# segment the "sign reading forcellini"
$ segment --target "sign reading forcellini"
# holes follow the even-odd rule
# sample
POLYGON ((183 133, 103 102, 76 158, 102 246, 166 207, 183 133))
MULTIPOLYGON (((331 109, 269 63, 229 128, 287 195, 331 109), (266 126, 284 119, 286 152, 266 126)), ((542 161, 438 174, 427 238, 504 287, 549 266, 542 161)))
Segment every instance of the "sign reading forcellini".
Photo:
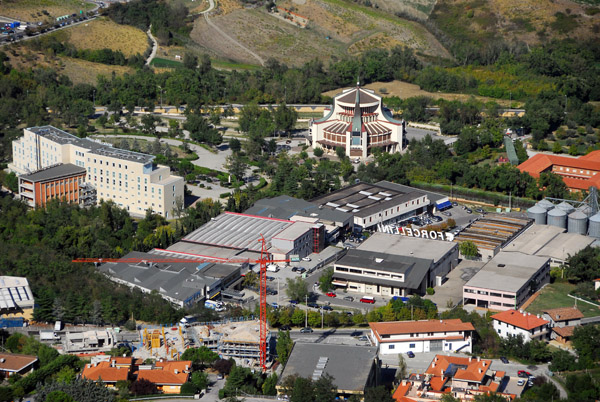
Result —
POLYGON ((454 241, 454 235, 450 233, 438 231, 433 231, 422 229, 414 229, 406 227, 397 227, 389 225, 383 225, 379 224, 377 227, 379 232, 387 233, 392 234, 397 234, 406 236, 427 239, 447 241, 454 241))

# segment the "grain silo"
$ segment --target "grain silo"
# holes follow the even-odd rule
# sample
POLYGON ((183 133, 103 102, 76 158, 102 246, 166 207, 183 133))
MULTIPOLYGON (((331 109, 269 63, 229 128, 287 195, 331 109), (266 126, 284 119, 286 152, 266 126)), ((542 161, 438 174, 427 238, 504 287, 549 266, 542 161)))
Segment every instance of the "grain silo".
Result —
POLYGON ((555 207, 558 208, 564 211, 568 214, 569 214, 576 210, 575 209, 572 205, 565 201, 562 202, 555 207))
POLYGON ((567 216, 566 212, 561 209, 555 208, 548 212, 547 217, 547 224, 559 227, 566 229, 567 227, 567 216))
POLYGON ((527 216, 532 219, 534 219, 534 222, 537 224, 545 225, 547 220, 546 215, 548 214, 547 213, 546 209, 537 205, 533 206, 527 210, 527 216))
POLYGON ((583 235, 587 235, 588 223, 588 219, 586 214, 580 211, 575 211, 568 215, 568 233, 577 233, 583 235))
POLYGON ((589 236, 597 238, 600 238, 600 213, 599 213, 589 218, 589 236))
POLYGON ((547 210, 552 210, 555 206, 552 202, 546 199, 543 199, 537 203, 537 205, 547 210))

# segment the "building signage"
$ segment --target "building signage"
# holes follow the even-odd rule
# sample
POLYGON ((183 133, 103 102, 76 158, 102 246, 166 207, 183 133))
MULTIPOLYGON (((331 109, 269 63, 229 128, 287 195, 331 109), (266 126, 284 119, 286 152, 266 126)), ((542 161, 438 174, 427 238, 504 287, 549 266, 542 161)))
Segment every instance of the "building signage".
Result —
POLYGON ((404 227, 399 227, 388 225, 384 225, 378 224, 377 227, 378 231, 381 232, 391 234, 397 234, 412 237, 427 239, 447 241, 454 241, 454 235, 450 233, 446 232, 437 231, 404 227))

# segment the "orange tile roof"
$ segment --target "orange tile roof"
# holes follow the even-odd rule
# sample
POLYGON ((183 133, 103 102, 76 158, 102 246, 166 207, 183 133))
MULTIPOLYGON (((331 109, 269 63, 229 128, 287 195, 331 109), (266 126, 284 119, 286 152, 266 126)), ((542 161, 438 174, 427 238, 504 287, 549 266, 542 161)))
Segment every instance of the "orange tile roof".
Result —
POLYGON ((559 335, 564 338, 567 338, 573 336, 574 332, 575 326, 567 326, 565 327, 553 327, 552 330, 559 335))
MULTIPOLYGON (((595 171, 600 171, 600 151, 595 151, 587 155, 577 158, 571 158, 562 156, 543 154, 537 154, 521 164, 518 167, 521 172, 527 172, 533 177, 538 178, 541 172, 551 169, 555 165, 570 167, 595 171)), ((568 188, 579 190, 586 190, 590 187, 600 185, 600 175, 596 174, 590 178, 580 179, 562 176, 562 178, 568 188)))
POLYGON ((108 361, 103 361, 94 366, 95 365, 90 364, 86 364, 82 373, 82 377, 90 380, 97 381, 100 379, 104 382, 108 382, 127 381, 129 372, 128 368, 118 367, 111 367, 111 363, 108 361))
POLYGON ((448 378, 446 377, 442 378, 441 376, 435 376, 430 379, 430 384, 431 388, 435 391, 443 391, 445 383, 447 382, 448 378))
MULTIPOLYGON (((381 335, 394 335, 416 333, 432 333, 466 331, 473 331, 475 327, 470 323, 464 323, 459 319, 451 319, 447 320, 432 320, 410 321, 380 322, 370 322, 369 325, 380 342, 382 342, 381 335)), ((383 341, 390 341, 388 338, 383 341)), ((390 340, 393 341, 399 341, 397 340, 390 340)), ((444 336, 442 339, 446 339, 444 336)))
POLYGON ((507 310, 500 313, 496 314, 492 316, 493 319, 513 325, 522 329, 529 330, 536 328, 549 323, 549 322, 543 319, 539 318, 535 315, 528 313, 522 313, 518 311, 514 310, 507 310))
POLYGON ((413 399, 406 397, 406 395, 410 389, 412 385, 411 383, 407 381, 403 386, 402 382, 394 392, 392 396, 396 402, 415 402, 413 399))
POLYGON ((597 151, 593 151, 585 155, 579 157, 580 160, 585 160, 594 161, 600 163, 600 150, 595 150, 597 151))
POLYGON ((522 172, 528 172, 532 177, 539 178, 540 173, 552 167, 553 162, 547 155, 543 154, 536 154, 516 167, 522 172))
POLYGON ((431 363, 425 373, 440 377, 443 374, 450 364, 461 366, 452 377, 457 379, 472 382, 481 382, 485 376, 492 362, 491 360, 482 359, 479 361, 473 358, 440 355, 436 355, 431 363))
POLYGON ((488 392, 496 392, 499 387, 500 384, 495 382, 490 382, 490 384, 483 386, 483 385, 479 387, 480 392, 481 391, 488 392))
POLYGON ((192 361, 164 361, 162 362, 156 362, 154 369, 148 370, 139 370, 138 375, 138 379, 145 379, 158 385, 172 384, 177 385, 181 385, 188 381, 189 375, 189 369, 191 366, 192 361), (177 370, 177 374, 175 374, 175 370, 177 370))
POLYGON ((552 319, 554 321, 560 321, 576 319, 580 319, 584 317, 580 310, 575 307, 562 307, 564 308, 559 308, 544 310, 544 312, 548 314, 552 319))
POLYGON ((494 375, 496 377, 501 379, 505 377, 506 376, 506 372, 504 371, 496 371, 494 375))

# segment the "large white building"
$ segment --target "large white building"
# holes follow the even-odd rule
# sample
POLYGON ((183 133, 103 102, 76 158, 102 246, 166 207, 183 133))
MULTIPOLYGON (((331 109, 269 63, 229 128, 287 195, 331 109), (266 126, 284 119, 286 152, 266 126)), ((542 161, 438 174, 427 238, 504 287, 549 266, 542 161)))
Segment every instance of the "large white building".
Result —
POLYGON ((493 323, 493 327, 500 337, 507 338, 511 335, 514 336, 522 335, 524 343, 533 339, 544 340, 548 339, 549 331, 548 326, 549 322, 536 315, 521 311, 511 310, 507 310, 492 316, 493 323))
POLYGON ((13 163, 8 167, 18 175, 28 174, 50 166, 68 163, 85 168, 87 174, 85 182, 96 189, 98 202, 102 200, 111 200, 134 215, 143 216, 148 208, 167 218, 173 217, 173 211, 176 207, 176 200, 184 197, 184 181, 181 177, 171 175, 169 167, 153 164, 154 156, 115 148, 108 144, 75 136, 51 126, 24 128, 24 136, 13 142, 13 163))
POLYGON ((335 153, 336 147, 342 147, 350 157, 365 158, 373 154, 373 150, 377 148, 385 152, 402 152, 405 127, 405 122, 393 119, 390 112, 383 107, 382 98, 370 90, 360 87, 357 83, 357 87, 345 90, 340 94, 334 97, 332 106, 323 118, 312 121, 310 127, 310 139, 313 147, 320 147, 329 153, 335 153))
POLYGON ((475 329, 471 323, 464 323, 459 319, 443 320, 400 321, 390 322, 370 322, 369 325, 371 330, 370 337, 378 348, 380 355, 396 354, 405 353, 411 351, 415 353, 440 351, 451 352, 463 351, 461 352, 472 353, 472 334, 475 329))

